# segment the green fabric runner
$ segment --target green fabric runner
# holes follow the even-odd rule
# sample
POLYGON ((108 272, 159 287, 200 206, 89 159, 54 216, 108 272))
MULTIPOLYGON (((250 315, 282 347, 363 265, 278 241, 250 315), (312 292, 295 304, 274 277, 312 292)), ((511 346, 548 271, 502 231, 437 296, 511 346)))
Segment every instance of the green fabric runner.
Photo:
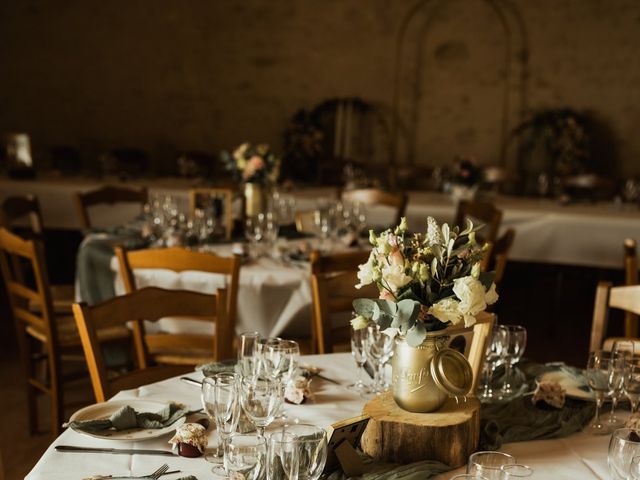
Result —
POLYGON ((158 412, 138 412, 130 406, 123 406, 106 419, 79 421, 72 421, 62 426, 79 431, 93 432, 113 429, 119 431, 133 428, 158 429, 166 427, 192 412, 184 406, 174 403, 170 403, 158 412))

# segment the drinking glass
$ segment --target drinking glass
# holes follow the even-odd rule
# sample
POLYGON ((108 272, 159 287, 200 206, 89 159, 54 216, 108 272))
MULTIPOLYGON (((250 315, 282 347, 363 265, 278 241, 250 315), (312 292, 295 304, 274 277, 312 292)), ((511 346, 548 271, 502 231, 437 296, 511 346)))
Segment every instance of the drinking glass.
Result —
MULTIPOLYGON (((201 400, 203 408, 211 423, 212 427, 216 424, 216 420, 215 387, 216 381, 214 377, 204 377, 201 388, 201 400)), ((219 444, 214 443, 205 451, 205 460, 212 462, 217 462, 222 455, 222 451, 219 444)), ((218 441, 222 440, 219 436, 218 441)))
POLYGON ((515 464, 515 458, 508 454, 502 452, 492 451, 480 451, 472 454, 469 458, 467 466, 467 474, 478 474, 484 477, 488 480, 501 480, 501 467, 504 465, 515 464))
POLYGON ((627 365, 626 373, 624 377, 623 388, 624 392, 629 400, 631 405, 631 414, 636 413, 637 410, 640 403, 640 359, 636 357, 631 360, 627 365))
POLYGON ((286 432, 279 431, 271 434, 267 444, 267 456, 266 467, 268 480, 298 480, 299 458, 298 460, 299 451, 296 443, 297 438, 294 434, 286 432))
POLYGON ((252 435, 238 434, 231 437, 227 443, 225 448, 224 461, 224 467, 230 478, 238 477, 247 480, 257 480, 264 477, 263 473, 265 468, 266 456, 266 441, 264 437, 252 435))
POLYGON ((245 332, 240 335, 240 338, 238 352, 238 360, 242 376, 244 377, 253 375, 257 373, 257 352, 256 354, 257 344, 260 339, 260 334, 257 332, 245 332))
POLYGON ((611 430, 622 426, 623 422, 615 413, 618 401, 624 389, 624 383, 628 370, 627 362, 633 358, 634 352, 634 342, 625 340, 620 340, 613 343, 611 354, 612 357, 618 361, 610 363, 609 388, 610 386, 609 395, 611 398, 611 412, 605 420, 611 430))
POLYGON ((279 379, 283 385, 287 385, 293 378, 297 369, 300 352, 299 346, 297 342, 289 340, 279 340, 281 341, 269 344, 264 347, 263 355, 266 373, 274 378, 279 379))
POLYGON ((487 477, 483 476, 479 474, 468 474, 464 473, 466 474, 459 474, 454 476, 449 479, 451 480, 487 480, 487 477))
POLYGON ((511 464, 507 465, 503 465, 501 468, 501 473, 500 480, 509 480, 523 478, 528 478, 532 476, 534 472, 532 468, 526 465, 518 464, 511 464))
POLYGON ((299 465, 299 472, 298 476, 299 480, 318 480, 323 472, 327 457, 327 442, 325 430, 314 425, 299 423, 285 426, 285 431, 294 434, 297 438, 298 455, 299 465))
MULTIPOLYGON (((212 377, 206 379, 209 388, 213 382, 213 385, 211 389, 213 393, 213 406, 206 407, 213 410, 221 446, 223 453, 230 438, 236 431, 240 416, 240 401, 239 397, 238 384, 240 378, 239 374, 226 372, 217 374, 212 377)), ((220 475, 224 475, 224 471, 220 471, 218 467, 214 467, 213 472, 220 475)))
POLYGON ((590 352, 586 372, 587 381, 589 386, 594 392, 596 399, 596 411, 594 419, 588 428, 594 434, 607 434, 610 430, 601 422, 600 415, 600 411, 604 401, 605 396, 609 390, 609 369, 611 358, 608 353, 600 350, 598 351, 590 352))
POLYGON ((367 332, 366 343, 366 353, 367 357, 375 367, 375 372, 374 383, 372 389, 373 393, 382 393, 386 388, 384 377, 384 367, 391 357, 393 353, 393 338, 389 336, 376 324, 371 324, 366 328, 367 332))
POLYGON ((502 388, 502 393, 505 395, 509 395, 515 393, 515 390, 512 384, 512 376, 513 366, 519 361, 523 354, 526 346, 527 338, 527 333, 525 327, 517 325, 505 325, 508 332, 507 343, 504 352, 505 376, 505 381, 502 388))
POLYGON ((274 420, 282 405, 283 401, 283 391, 282 384, 276 379, 269 377, 252 376, 243 378, 241 382, 241 404, 244 411, 251 421, 256 427, 259 437, 263 437, 265 428, 274 420))
POLYGON ((630 465, 629 474, 629 479, 634 480, 640 480, 640 456, 634 456, 631 461, 630 465))
POLYGON ((632 459, 640 455, 640 442, 630 439, 630 435, 634 430, 626 428, 622 428, 614 431, 610 438, 607 461, 610 474, 613 480, 627 480, 630 476, 630 472, 632 464, 632 459))
POLYGON ((357 391, 361 393, 370 393, 370 388, 366 385, 365 385, 362 379, 362 371, 364 370, 364 366, 367 360, 366 353, 366 341, 367 329, 360 329, 356 330, 351 327, 351 352, 357 365, 357 377, 355 383, 348 385, 348 389, 357 391))
POLYGON ((501 325, 496 325, 493 330, 485 352, 485 362, 484 366, 480 397, 481 399, 490 400, 494 398, 496 393, 493 389, 492 385, 492 381, 495 370, 504 360, 504 355, 506 351, 508 336, 508 331, 506 327, 501 325))

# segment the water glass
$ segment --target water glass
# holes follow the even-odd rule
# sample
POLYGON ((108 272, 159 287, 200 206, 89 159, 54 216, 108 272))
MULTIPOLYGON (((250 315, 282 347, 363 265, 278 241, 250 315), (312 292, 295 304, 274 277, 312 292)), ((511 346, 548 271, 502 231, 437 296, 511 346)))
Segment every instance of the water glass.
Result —
POLYGON ((632 459, 630 464, 629 477, 630 480, 640 480, 640 456, 634 456, 632 459))
POLYGON ((283 401, 283 389, 281 383, 276 379, 269 377, 255 377, 244 377, 241 382, 241 404, 244 411, 256 428, 258 432, 258 436, 263 437, 265 428, 272 423, 281 408, 283 401))
POLYGON ((366 343, 367 329, 355 329, 351 328, 351 353, 358 367, 357 376, 355 383, 348 385, 348 389, 363 393, 369 393, 370 391, 369 387, 365 385, 362 379, 362 371, 364 370, 364 366, 367 360, 366 353, 366 343))
MULTIPOLYGON (((201 401, 204 411, 207 415, 212 425, 215 425, 216 420, 215 387, 216 382, 214 377, 205 377, 202 383, 201 390, 201 401)), ((207 461, 214 462, 222 456, 222 451, 219 444, 211 444, 205 453, 205 458, 207 461)))
POLYGON ((631 405, 631 414, 636 413, 637 410, 640 403, 640 359, 634 358, 627 365, 626 373, 624 378, 623 389, 625 394, 629 400, 631 405))
POLYGON ((252 435, 238 434, 231 437, 225 446, 224 463, 224 467, 227 473, 230 478, 238 477, 247 480, 257 480, 264 477, 263 473, 265 469, 266 457, 267 450, 266 445, 266 441, 263 437, 252 435))
POLYGON ((480 388, 481 390, 479 397, 484 400, 493 400, 497 393, 493 390, 492 381, 496 368, 504 362, 504 356, 506 352, 508 339, 508 331, 506 327, 501 325, 496 325, 493 330, 485 352, 485 362, 483 372, 482 384, 480 388))
POLYGON ((610 473, 613 480, 627 480, 629 477, 633 459, 640 455, 640 442, 630 439, 630 435, 634 430, 626 428, 621 428, 613 432, 609 444, 607 461, 610 473))
POLYGON ((464 473, 466 474, 458 474, 450 478, 450 480, 487 480, 487 477, 483 476, 479 474, 468 474, 464 473))
MULTIPOLYGON (((229 439, 236 431, 240 416, 240 401, 238 387, 238 383, 240 378, 239 374, 226 372, 217 374, 212 377, 205 378, 203 382, 203 397, 206 398, 208 404, 206 408, 208 412, 213 411, 214 416, 222 450, 224 453, 224 448, 229 439), (209 404, 212 400, 213 404, 209 404)), ((213 468, 212 472, 223 476, 224 471, 220 471, 217 466, 213 468)), ((215 456, 219 456, 223 453, 219 453, 215 456)))
POLYGON ((245 332, 240 335, 238 354, 238 361, 241 373, 243 377, 255 375, 257 372, 257 344, 260 339, 260 334, 257 332, 245 332))
POLYGON ((383 393, 387 387, 384 377, 384 369, 385 365, 390 359, 393 353, 393 348, 394 342, 393 338, 389 336, 376 324, 371 324, 366 328, 367 332, 366 345, 366 353, 367 357, 375 367, 375 373, 374 384, 372 390, 376 393, 383 393))
POLYGON ((286 432, 279 431, 271 434, 267 444, 267 458, 266 467, 268 480, 298 480, 298 475, 299 461, 298 457, 297 438, 294 434, 286 432))
POLYGON ((513 366, 519 361, 523 354, 527 343, 527 333, 525 327, 518 325, 505 325, 508 333, 506 348, 504 352, 505 376, 505 381, 502 388, 503 395, 509 395, 515 393, 516 390, 512 384, 512 374, 513 366))
POLYGON ((633 351, 634 346, 633 342, 627 341, 616 341, 613 345, 611 353, 612 360, 609 366, 609 390, 608 395, 611 399, 611 409, 610 413, 606 419, 606 423, 611 431, 621 426, 624 422, 614 413, 619 399, 624 390, 624 382, 628 372, 628 367, 627 362, 633 358, 633 351))
POLYGON ((297 342, 289 340, 280 340, 278 343, 274 342, 265 346, 263 353, 263 358, 266 373, 271 376, 280 380, 285 385, 289 383, 293 378, 297 369, 300 353, 300 349, 297 342))
POLYGON ((501 480, 501 467, 504 465, 515 464, 516 462, 514 457, 506 453, 493 451, 480 451, 472 454, 469 458, 467 466, 467 474, 474 474, 484 476, 487 480, 501 480))
POLYGON ((532 468, 526 465, 518 464, 511 464, 507 465, 503 465, 501 468, 501 473, 500 480, 510 480, 522 478, 530 478, 534 472, 532 468))
POLYGON ((326 462, 328 449, 325 430, 314 425, 301 423, 287 425, 284 431, 294 434, 297 438, 297 442, 299 466, 299 471, 298 476, 299 480, 318 480, 322 474, 326 462))

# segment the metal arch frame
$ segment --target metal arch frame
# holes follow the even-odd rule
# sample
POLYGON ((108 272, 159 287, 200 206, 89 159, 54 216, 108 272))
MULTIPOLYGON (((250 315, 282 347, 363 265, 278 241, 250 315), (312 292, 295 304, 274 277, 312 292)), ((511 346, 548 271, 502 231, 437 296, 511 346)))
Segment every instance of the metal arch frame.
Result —
MULTIPOLYGON (((495 15, 502 27, 505 38, 503 95, 502 104, 502 116, 500 128, 501 135, 499 156, 501 166, 506 166, 506 152, 508 141, 509 120, 511 105, 512 63, 520 64, 519 87, 520 102, 518 110, 518 118, 523 117, 527 107, 527 91, 529 48, 525 24, 517 8, 508 0, 481 0, 495 15), (514 30, 520 43, 518 51, 514 58, 512 46, 512 36, 514 30)), ((403 56, 407 33, 414 20, 424 12, 425 18, 424 23, 419 33, 419 38, 423 39, 429 30, 433 18, 432 11, 444 7, 446 0, 419 0, 407 13, 401 22, 396 41, 393 96, 392 101, 392 122, 390 162, 390 178, 394 188, 397 183, 398 152, 399 138, 402 129, 408 126, 401 124, 400 99, 402 91, 403 56)), ((417 120, 417 107, 411 112, 412 122, 408 128, 411 132, 409 139, 409 152, 408 165, 414 164, 417 120)), ((422 74, 421 61, 424 41, 420 41, 416 48, 416 70, 414 88, 418 88, 422 74)), ((413 92, 413 98, 417 97, 417 91, 413 92)))

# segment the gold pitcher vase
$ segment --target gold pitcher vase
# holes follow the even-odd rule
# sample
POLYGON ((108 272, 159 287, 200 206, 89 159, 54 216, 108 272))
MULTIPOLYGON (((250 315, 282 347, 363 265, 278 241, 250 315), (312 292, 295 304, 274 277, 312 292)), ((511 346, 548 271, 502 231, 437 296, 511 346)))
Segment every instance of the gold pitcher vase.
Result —
POLYGON ((432 412, 439 409, 450 396, 466 394, 472 383, 471 367, 465 357, 460 353, 448 347, 451 341, 451 335, 446 331, 429 332, 421 345, 412 348, 401 336, 395 338, 394 354, 392 360, 392 385, 394 400, 402 409, 412 412, 423 413, 432 412))
POLYGON ((256 183, 250 183, 244 183, 245 210, 245 214, 248 218, 265 212, 267 205, 267 190, 263 185, 256 183))

